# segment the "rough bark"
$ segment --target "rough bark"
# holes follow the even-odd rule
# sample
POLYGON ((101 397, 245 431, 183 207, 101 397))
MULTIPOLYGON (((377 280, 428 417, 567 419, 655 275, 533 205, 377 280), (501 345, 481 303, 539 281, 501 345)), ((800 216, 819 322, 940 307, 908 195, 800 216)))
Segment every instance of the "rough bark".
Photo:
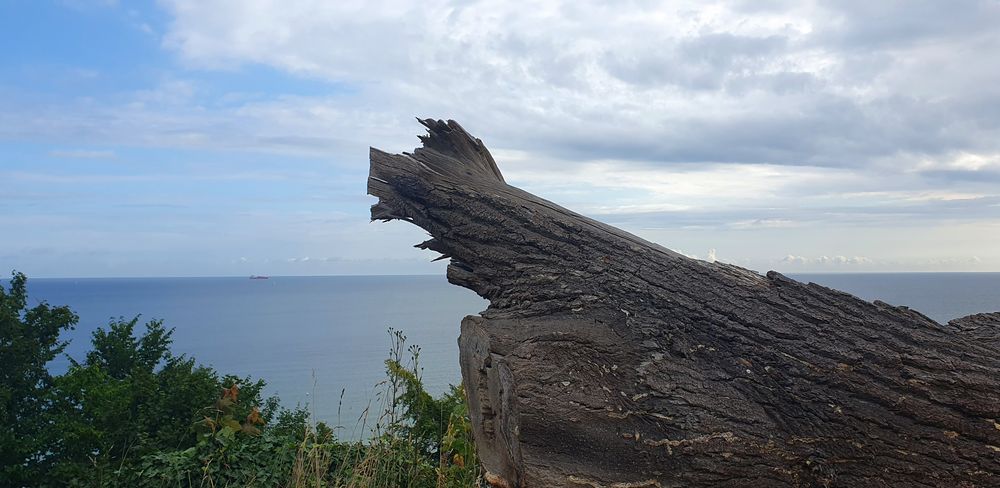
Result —
POLYGON ((407 220, 427 230, 433 238, 418 245, 451 259, 447 272, 450 282, 471 289, 491 302, 485 312, 462 320, 460 342, 462 375, 468 392, 476 442, 491 484, 503 487, 895 486, 1000 486, 1000 314, 979 314, 942 325, 908 308, 864 300, 817 284, 797 282, 773 271, 764 275, 729 264, 691 259, 507 185, 486 147, 452 121, 420 120, 429 131, 413 154, 391 155, 372 148, 368 192, 380 199, 372 208, 372 220, 407 220))

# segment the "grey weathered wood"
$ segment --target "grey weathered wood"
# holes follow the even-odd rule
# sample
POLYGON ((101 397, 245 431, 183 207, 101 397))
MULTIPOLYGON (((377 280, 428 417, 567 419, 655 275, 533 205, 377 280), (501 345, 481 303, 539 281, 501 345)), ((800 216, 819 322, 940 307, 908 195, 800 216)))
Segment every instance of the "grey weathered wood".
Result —
POLYGON ((368 192, 380 199, 372 208, 372 220, 405 219, 427 230, 433 238, 418 245, 451 258, 447 273, 450 282, 473 290, 490 301, 488 310, 462 320, 460 341, 462 373, 468 392, 477 445, 490 482, 496 486, 659 487, 688 486, 895 486, 1000 486, 1000 313, 971 316, 942 325, 914 311, 880 302, 871 303, 821 285, 801 283, 771 271, 765 276, 736 266, 690 259, 615 228, 602 224, 506 184, 485 146, 452 121, 421 120, 429 131, 413 154, 391 155, 372 148, 368 192))

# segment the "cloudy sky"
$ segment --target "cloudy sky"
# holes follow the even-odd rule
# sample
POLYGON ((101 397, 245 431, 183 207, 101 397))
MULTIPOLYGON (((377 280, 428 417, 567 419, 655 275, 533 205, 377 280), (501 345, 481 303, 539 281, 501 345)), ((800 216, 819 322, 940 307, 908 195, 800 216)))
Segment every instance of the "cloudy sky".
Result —
POLYGON ((1000 1, 873 1, 735 0, 723 2, 434 0, 414 1, 285 0, 27 1, 0 1, 0 266, 37 276, 144 276, 380 274, 436 273, 443 269, 431 253, 409 247, 424 238, 421 230, 404 223, 368 223, 367 147, 407 151, 417 144, 414 116, 456 119, 491 148, 509 183, 687 254, 726 261, 763 271, 1000 271, 1000 1))

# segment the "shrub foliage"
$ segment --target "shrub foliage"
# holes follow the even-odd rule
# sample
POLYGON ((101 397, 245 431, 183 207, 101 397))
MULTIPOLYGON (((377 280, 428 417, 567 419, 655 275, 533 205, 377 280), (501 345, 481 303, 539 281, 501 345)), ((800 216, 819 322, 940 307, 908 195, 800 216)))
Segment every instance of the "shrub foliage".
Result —
POLYGON ((275 397, 263 398, 264 380, 224 375, 170 351, 172 331, 157 320, 147 321, 139 331, 139 318, 116 319, 93 333, 90 350, 81 361, 72 360, 66 373, 52 376, 45 365, 64 351, 68 341, 59 339, 62 332, 73 328, 79 319, 67 306, 53 307, 44 302, 29 309, 25 275, 15 272, 8 288, 0 287, 0 486, 179 487, 426 487, 443 488, 480 486, 481 475, 471 436, 463 389, 456 386, 436 399, 425 391, 420 375, 418 346, 407 346, 404 334, 390 329, 391 346, 386 365, 387 376, 369 409, 373 418, 359 420, 369 436, 363 441, 339 440, 327 424, 313 422, 305 408, 284 409, 275 397))

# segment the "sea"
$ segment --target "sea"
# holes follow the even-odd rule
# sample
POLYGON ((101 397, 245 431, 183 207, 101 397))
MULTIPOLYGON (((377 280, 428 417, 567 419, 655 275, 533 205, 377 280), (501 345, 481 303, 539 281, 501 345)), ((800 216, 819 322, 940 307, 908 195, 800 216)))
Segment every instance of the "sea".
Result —
MULTIPOLYGON (((420 346, 418 365, 427 390, 437 395, 460 381, 457 340, 461 318, 482 311, 489 304, 469 290, 449 284, 443 276, 326 276, 322 277, 272 277, 263 280, 244 277, 177 278, 82 278, 32 279, 28 281, 29 302, 70 306, 81 318, 76 328, 62 336, 70 341, 65 355, 82 361, 94 330, 115 318, 159 319, 174 330, 172 352, 189 356, 221 373, 265 379, 267 395, 277 395, 286 407, 305 406, 316 420, 340 427, 356 437, 367 408, 377 409, 379 385, 385 378, 384 365, 391 346, 389 328, 403 332, 409 345, 420 346)), ((942 323, 972 313, 1000 311, 1000 273, 871 273, 863 274, 793 274, 788 276, 804 282, 813 282, 845 291, 868 300, 879 299, 892 304, 909 306, 942 323)), ((55 374, 67 370, 69 358, 60 357, 48 365, 55 374)))

